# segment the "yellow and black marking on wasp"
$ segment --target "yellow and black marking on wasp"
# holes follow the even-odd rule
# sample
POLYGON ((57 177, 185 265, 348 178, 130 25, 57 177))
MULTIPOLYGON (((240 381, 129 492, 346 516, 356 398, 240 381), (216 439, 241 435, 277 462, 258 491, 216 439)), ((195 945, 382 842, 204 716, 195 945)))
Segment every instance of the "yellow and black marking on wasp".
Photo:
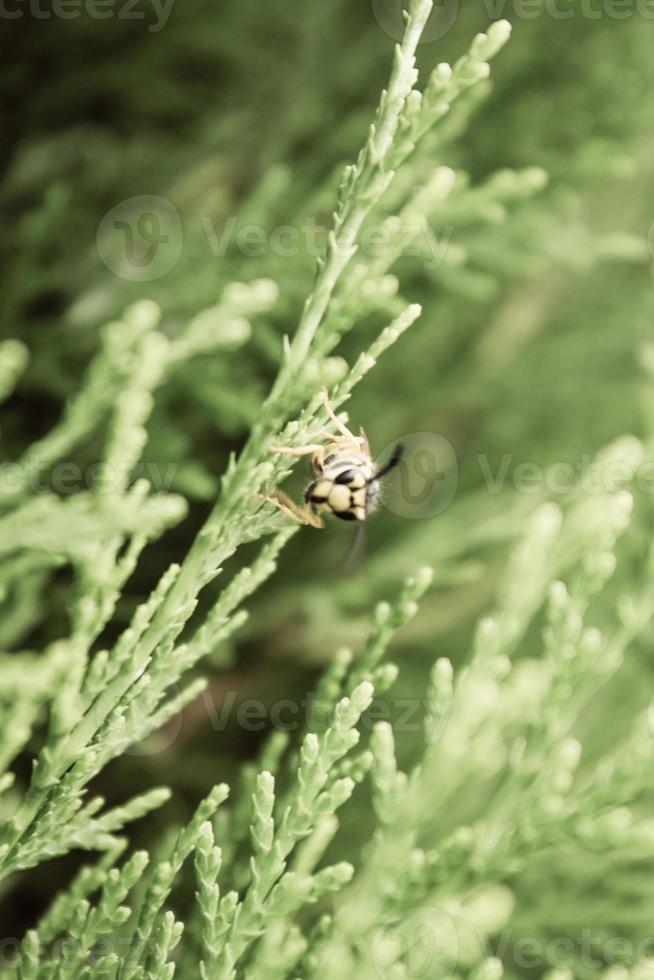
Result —
POLYGON ((379 501, 382 478, 400 462, 403 449, 401 443, 396 446, 390 459, 383 467, 377 468, 371 456, 369 445, 363 429, 357 437, 337 418, 325 390, 324 397, 326 411, 337 430, 337 435, 324 431, 325 442, 294 448, 272 446, 270 451, 297 456, 311 455, 315 477, 306 490, 304 504, 300 506, 281 490, 276 490, 274 496, 264 496, 265 500, 271 503, 296 522, 319 528, 325 527, 321 516, 331 514, 342 520, 358 522, 361 526, 379 501))

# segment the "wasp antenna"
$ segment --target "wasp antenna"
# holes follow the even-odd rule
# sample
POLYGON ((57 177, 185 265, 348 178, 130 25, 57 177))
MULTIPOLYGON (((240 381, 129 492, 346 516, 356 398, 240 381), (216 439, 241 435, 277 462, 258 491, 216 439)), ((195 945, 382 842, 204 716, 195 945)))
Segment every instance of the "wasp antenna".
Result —
POLYGON ((346 573, 352 575, 356 573, 360 565, 365 549, 366 538, 365 523, 361 520, 358 524, 355 536, 344 563, 344 569, 346 573))
POLYGON ((374 476, 366 482, 370 483, 374 482, 380 479, 397 466, 401 459, 404 452, 404 446, 402 443, 398 443, 395 447, 392 455, 387 464, 375 473, 374 476))

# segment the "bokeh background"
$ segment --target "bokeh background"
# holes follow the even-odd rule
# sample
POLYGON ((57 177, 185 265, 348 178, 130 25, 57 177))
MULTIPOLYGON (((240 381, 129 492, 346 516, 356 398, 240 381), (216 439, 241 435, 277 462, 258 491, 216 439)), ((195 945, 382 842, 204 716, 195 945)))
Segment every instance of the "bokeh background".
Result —
MULTIPOLYGON (((474 202, 446 207, 433 225, 440 257, 431 268, 424 254, 407 255, 393 266, 403 298, 423 304, 422 317, 357 390, 347 410, 354 425, 364 424, 374 450, 387 452, 398 438, 412 448, 404 468, 390 478, 385 504, 369 527, 366 554, 354 576, 342 566, 352 538, 347 525, 300 532, 283 554, 278 572, 250 603, 251 620, 209 663, 211 700, 218 714, 229 692, 270 705, 285 697, 302 698, 339 645, 361 643, 373 602, 396 593, 402 574, 426 562, 435 569, 435 585, 393 652, 401 664, 398 698, 422 690, 435 654, 464 663, 476 622, 493 604, 511 546, 538 504, 571 496, 547 484, 548 466, 572 466, 577 476, 601 447, 627 432, 650 441, 654 422, 651 383, 654 132, 654 12, 646 4, 489 2, 440 6, 441 22, 418 51, 421 71, 462 55, 474 34, 502 15, 512 22, 513 38, 493 65, 493 80, 457 115, 423 167, 452 167, 482 189, 474 202), (529 169, 524 192, 508 194, 506 204, 482 188, 502 168, 529 169), (521 463, 537 467, 527 490, 521 463), (489 484, 488 474, 504 474, 498 489, 489 484)), ((6 4, 1 46, 3 111, 0 334, 22 340, 30 350, 30 367, 2 414, 2 458, 14 459, 53 425, 99 346, 99 329, 137 299, 151 298, 161 305, 163 329, 174 337, 190 319, 218 303, 230 282, 263 280, 260 309, 234 314, 234 348, 188 361, 159 391, 144 460, 168 475, 166 487, 189 500, 188 517, 149 548, 125 591, 112 628, 117 633, 169 563, 184 555, 215 498, 229 453, 241 447, 278 367, 282 334, 292 332, 314 276, 315 261, 303 232, 288 253, 270 237, 281 227, 325 229, 330 220, 339 168, 358 153, 388 70, 396 11, 390 1, 328 2, 174 0, 167 9, 118 1, 99 16, 81 3, 69 19, 46 5, 6 4), (110 235, 115 216, 131 227, 134 241, 110 235), (157 240, 162 266, 148 265, 147 248, 157 240)), ((176 724, 108 768, 95 788, 112 801, 166 781, 181 815, 218 780, 232 781, 241 764, 254 756, 265 732, 244 730, 231 712, 224 727, 198 702, 176 724)), ((64 568, 4 597, 0 642, 2 650, 38 650, 65 631, 70 579, 64 568)), ((646 701, 653 673, 646 632, 617 683, 588 721, 590 745, 602 749, 646 701)), ((6 933, 20 935, 77 863, 75 855, 23 875, 6 910, 6 933)), ((396 308, 392 293, 373 299, 339 353, 351 359, 396 308)), ((648 536, 650 500, 644 492, 615 590, 628 589, 648 536)), ((397 736, 400 761, 406 765, 420 748, 419 732, 397 736)), ((146 845, 169 818, 169 812, 135 828, 135 841, 146 845)), ((539 654, 537 625, 523 638, 517 657, 539 654)), ((74 461, 84 469, 96 458, 92 436, 80 448, 74 461)), ((354 812, 345 827, 354 842, 363 832, 354 812)), ((306 470, 287 489, 301 494, 306 470)))

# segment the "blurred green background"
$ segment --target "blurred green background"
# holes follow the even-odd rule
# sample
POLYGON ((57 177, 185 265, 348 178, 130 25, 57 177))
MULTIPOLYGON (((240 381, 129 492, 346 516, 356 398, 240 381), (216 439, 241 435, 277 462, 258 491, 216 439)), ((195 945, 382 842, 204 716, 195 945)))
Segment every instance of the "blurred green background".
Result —
MULTIPOLYGON (((229 649, 216 652, 210 691, 218 712, 227 691, 271 704, 282 697, 302 697, 338 645, 361 643, 372 602, 394 594, 402 574, 425 562, 435 566, 436 586, 401 639, 399 697, 420 691, 436 653, 462 663, 478 616, 491 607, 511 544, 538 503, 557 494, 520 492, 512 476, 520 463, 580 465, 625 431, 650 440, 653 420, 646 363, 652 328, 652 191, 654 171, 654 21, 636 6, 597 3, 559 5, 569 16, 554 16, 552 5, 469 3, 443 9, 451 28, 418 50, 421 71, 462 55, 473 35, 501 15, 512 21, 514 37, 493 65, 493 84, 459 113, 422 168, 452 167, 480 186, 500 168, 544 168, 549 183, 505 207, 483 198, 445 213, 433 232, 447 243, 441 263, 430 269, 422 255, 407 255, 395 267, 403 297, 423 304, 423 317, 371 374, 347 406, 353 425, 363 424, 376 452, 421 433, 437 437, 447 478, 427 515, 397 513, 400 473, 389 482, 387 504, 371 524, 360 573, 348 578, 342 564, 351 540, 348 526, 299 533, 282 556, 279 571, 250 604, 251 618, 229 649), (509 459, 502 492, 490 493, 480 455, 493 474, 509 459)), ((137 299, 152 298, 163 308, 163 329, 174 337, 192 317, 218 303, 229 283, 274 280, 279 292, 249 317, 251 337, 232 351, 191 359, 159 391, 144 460, 173 475, 170 487, 189 499, 189 516, 147 551, 122 600, 114 627, 117 632, 169 562, 183 556, 212 503, 229 453, 240 448, 277 369, 283 333, 292 333, 314 275, 314 259, 303 246, 286 255, 269 243, 276 228, 328 225, 340 166, 358 153, 387 72, 394 42, 385 28, 393 3, 259 0, 234 3, 175 0, 166 19, 145 1, 129 9, 119 0, 104 20, 84 12, 69 19, 16 3, 20 16, 6 22, 2 43, 3 113, 0 334, 24 340, 32 355, 27 373, 2 414, 2 458, 13 459, 54 424, 98 346, 99 328, 137 299), (128 199, 155 196, 171 207, 173 267, 152 279, 102 252, 102 221, 128 199), (249 255, 236 239, 239 227, 263 229, 263 254, 249 255)), ((263 733, 243 731, 231 716, 225 731, 218 731, 203 704, 195 704, 171 739, 169 732, 109 767, 97 788, 111 800, 163 781, 175 788, 178 808, 196 799, 219 779, 231 780, 242 761, 254 755, 263 733)), ((64 631, 70 579, 54 571, 40 583, 38 601, 1 631, 4 650, 38 649, 64 631)), ((611 700, 610 721, 598 726, 598 747, 641 706, 653 676, 645 641, 611 700)), ((77 858, 55 862, 52 875, 26 874, 16 891, 7 934, 31 921, 77 858)), ((338 353, 351 360, 394 309, 394 297, 373 301, 338 353)), ((407 734, 398 746, 402 763, 412 758, 420 739, 407 734)), ((75 458, 83 468, 95 460, 91 438, 75 458)), ((538 639, 528 634, 519 655, 534 655, 538 639)), ((146 843, 163 818, 156 816, 140 833, 146 843)), ((642 544, 635 531, 630 553, 636 564, 642 544)), ((300 495, 305 474, 288 488, 300 495)), ((421 473, 405 474, 420 490, 421 473)), ((4 599, 15 610, 19 596, 4 599)))

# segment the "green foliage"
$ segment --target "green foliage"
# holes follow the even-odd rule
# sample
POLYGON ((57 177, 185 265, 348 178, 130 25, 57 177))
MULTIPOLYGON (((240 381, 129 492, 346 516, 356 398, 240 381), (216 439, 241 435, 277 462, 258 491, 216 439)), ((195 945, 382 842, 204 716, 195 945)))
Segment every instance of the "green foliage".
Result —
MULTIPOLYGON (((195 978, 225 980, 521 976, 529 968, 550 976, 644 976, 651 915, 653 726, 646 641, 652 636, 652 506, 645 476, 653 463, 652 356, 646 344, 652 296, 644 229, 596 220, 596 187, 634 172, 650 116, 629 105, 586 65, 588 89, 607 94, 599 147, 584 129, 584 95, 576 92, 570 112, 581 135, 565 164, 537 132, 545 116, 535 95, 530 125, 518 90, 527 52, 558 72, 558 39, 550 51, 523 23, 495 94, 488 65, 510 38, 504 19, 475 35, 469 12, 456 27, 474 35, 466 55, 417 73, 419 46, 433 0, 411 0, 388 80, 358 156, 351 152, 366 131, 361 107, 349 100, 340 126, 338 72, 289 100, 286 130, 266 133, 240 188, 217 185, 159 134, 148 151, 163 173, 188 223, 179 268, 154 283, 129 282, 93 267, 86 283, 58 273, 71 292, 53 338, 38 342, 28 318, 58 215, 75 211, 68 184, 80 151, 73 133, 47 191, 23 220, 3 322, 26 317, 25 339, 0 342, 0 397, 7 407, 0 501, 0 900, 33 888, 45 910, 31 913, 0 967, 14 980, 195 978), (325 439, 324 386, 337 410, 351 399, 376 445, 418 429, 443 432, 459 455, 458 493, 438 514, 373 522, 369 554, 355 577, 339 570, 339 531, 299 530, 263 497, 294 474, 295 458, 268 452, 272 444, 295 448, 325 439), (237 212, 235 230, 321 214, 319 258, 303 246, 291 260, 272 248, 248 261, 230 243, 216 273, 197 230, 237 212), (539 468, 585 460, 564 494, 551 484, 492 488, 507 450, 539 468), (232 690, 261 695, 267 721, 255 728, 239 710, 222 725, 232 690), (43 397, 56 403, 59 420, 24 438, 24 406, 43 397), (165 743, 175 724, 190 724, 210 704, 219 722, 165 743), (315 116, 334 121, 329 144, 317 140, 315 116), (55 895, 46 878, 57 866, 65 877, 55 895), (280 707, 293 709, 294 725, 282 725, 280 707), (591 958, 582 943, 589 930, 596 945, 591 958), (303 158, 299 137, 318 144, 303 158)), ((43 149, 37 141, 4 180, 6 199, 34 196, 43 149)), ((342 83, 350 93, 378 64, 366 40, 342 83)), ((212 168, 213 122, 195 107, 196 144, 212 168)), ((306 10, 307 32, 322 25, 327 50, 338 46, 321 4, 306 10)), ((179 111, 176 92, 149 95, 151 118, 179 111)), ((647 77, 649 57, 632 23, 621 34, 647 77)), ((181 25, 166 58, 201 30, 181 25)), ((225 15, 227 38, 250 14, 237 9, 225 15)), ((603 24, 585 44, 601 53, 608 44, 603 24)), ((227 141, 240 125, 227 111, 221 132, 227 141)), ((68 268, 78 260, 71 240, 61 247, 68 268)), ((100 193, 89 187, 89 209, 97 216, 100 193)), ((116 148, 105 142, 107 174, 116 148)))

